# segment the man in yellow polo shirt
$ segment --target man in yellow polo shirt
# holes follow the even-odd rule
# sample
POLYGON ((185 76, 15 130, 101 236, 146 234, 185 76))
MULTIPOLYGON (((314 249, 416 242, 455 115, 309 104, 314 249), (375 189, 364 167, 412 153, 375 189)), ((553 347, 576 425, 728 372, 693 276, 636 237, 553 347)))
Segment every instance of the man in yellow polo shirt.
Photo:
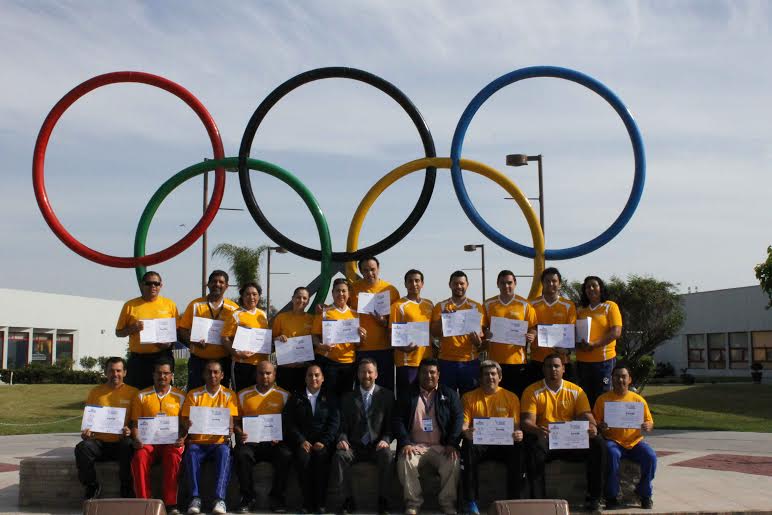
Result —
POLYGON ((479 494, 479 484, 478 469, 479 463, 490 459, 505 463, 507 470, 507 499, 519 499, 521 495, 522 460, 521 445, 523 434, 519 427, 520 405, 518 398, 515 394, 501 387, 502 373, 501 366, 494 360, 486 360, 480 363, 480 387, 465 394, 462 399, 464 410, 464 417, 462 433, 463 439, 461 451, 463 492, 467 504, 465 512, 471 515, 479 515, 480 511, 477 505, 479 494), (478 445, 473 443, 475 430, 475 419, 508 418, 513 419, 512 441, 505 445, 478 445))
POLYGON ((187 392, 204 385, 204 366, 208 360, 218 360, 224 373, 223 384, 230 385, 231 379, 231 361, 228 349, 221 343, 207 343, 205 339, 191 341, 191 333, 194 317, 214 320, 224 323, 231 319, 234 312, 240 308, 236 303, 224 297, 228 289, 229 278, 227 273, 221 270, 215 270, 209 275, 207 286, 209 292, 207 296, 198 298, 189 303, 178 324, 180 341, 189 347, 191 353, 188 362, 188 377, 187 392))
POLYGON ((431 333, 441 338, 440 343, 439 361, 441 383, 457 391, 461 395, 476 388, 479 380, 479 362, 478 355, 482 342, 483 335, 482 328, 488 325, 483 306, 477 302, 467 298, 466 293, 469 285, 467 275, 462 271, 455 271, 450 275, 449 285, 452 296, 444 301, 435 304, 432 316, 431 333), (443 334, 442 315, 448 313, 460 312, 467 310, 477 310, 480 315, 480 325, 466 334, 454 336, 447 336, 443 334))
POLYGON ((557 459, 584 462, 586 467, 588 492, 586 509, 593 511, 599 510, 602 490, 606 446, 604 440, 599 436, 586 394, 579 386, 563 379, 565 368, 560 355, 555 352, 544 359, 544 379, 531 385, 524 391, 521 403, 521 426, 525 434, 526 464, 531 490, 531 498, 546 498, 545 464, 548 460, 557 459), (588 448, 578 449, 549 449, 550 424, 575 420, 588 420, 588 448))
MULTIPOLYGON (((404 280, 407 294, 391 305, 391 316, 389 322, 390 327, 394 324, 417 322, 431 322, 434 305, 430 300, 420 297, 424 284, 424 276, 422 272, 414 268, 405 273, 404 280)), ((394 347, 394 362, 396 366, 396 394, 400 395, 409 390, 410 385, 416 381, 418 374, 418 369, 421 362, 425 357, 431 357, 432 353, 431 335, 427 346, 413 344, 403 347, 394 347)))
POLYGON ((184 457, 184 466, 190 487, 191 501, 187 513, 193 515, 201 512, 201 502, 199 488, 199 474, 202 462, 210 457, 214 460, 216 469, 215 502, 212 513, 220 515, 227 513, 225 501, 230 474, 230 436, 193 432, 197 429, 190 423, 191 407, 208 408, 227 408, 230 412, 229 431, 233 430, 233 418, 238 415, 236 395, 233 391, 221 385, 224 375, 220 360, 210 360, 205 363, 203 375, 205 385, 188 392, 182 411, 181 434, 188 437, 187 451, 184 457))
POLYGON ((153 271, 148 271, 143 275, 140 285, 142 296, 126 302, 121 310, 115 332, 118 338, 129 337, 129 357, 127 363, 127 370, 126 383, 140 390, 147 388, 153 384, 153 375, 154 363, 160 358, 164 357, 173 359, 172 349, 176 340, 176 326, 178 315, 176 304, 172 300, 159 296, 163 285, 160 273, 153 271), (145 325, 144 320, 173 319, 175 330, 164 339, 168 340, 160 343, 150 343, 142 342, 140 337, 145 325))
POLYGON ((617 364, 612 371, 612 390, 601 395, 597 400, 593 410, 598 426, 606 440, 608 457, 605 493, 607 510, 618 507, 619 481, 619 464, 621 459, 629 459, 639 464, 641 475, 636 490, 641 502, 641 508, 648 509, 653 508, 652 493, 652 483, 656 470, 657 457, 654 451, 643 439, 642 431, 649 432, 653 429, 653 419, 645 399, 638 394, 629 390, 632 379, 626 364, 617 364), (643 412, 643 424, 638 428, 628 428, 610 427, 605 418, 605 411, 609 403, 641 403, 643 412))
POLYGON ((486 331, 486 337, 488 341, 488 357, 500 364, 503 377, 501 381, 502 387, 520 396, 525 388, 530 384, 526 372, 526 345, 534 343, 536 336, 536 328, 537 322, 535 312, 526 299, 514 293, 517 282, 515 274, 508 270, 502 270, 497 276, 497 285, 500 291, 499 295, 485 301, 485 312, 489 325, 493 324, 494 317, 512 320, 525 321, 528 326, 524 341, 520 344, 513 344, 497 341, 490 331, 490 326, 486 331))
POLYGON ((94 464, 98 461, 117 460, 119 464, 120 492, 123 498, 133 497, 131 473, 132 441, 130 437, 129 422, 131 418, 131 402, 137 393, 137 389, 124 383, 126 372, 126 361, 120 357, 110 357, 105 364, 106 383, 91 389, 85 405, 124 408, 126 416, 122 434, 96 433, 87 428, 81 432, 82 441, 75 446, 75 456, 79 479, 85 488, 84 499, 98 498, 101 488, 97 480, 94 464))
MULTIPOLYGON (((375 361, 380 372, 376 384, 393 392, 394 388, 394 369, 393 352, 390 347, 388 328, 390 312, 388 307, 384 313, 360 313, 359 317, 361 326, 367 331, 367 340, 361 344, 357 351, 357 359, 368 357, 375 361)), ((360 293, 375 294, 387 293, 389 307, 401 297, 398 291, 393 285, 379 278, 380 268, 378 259, 374 256, 368 256, 359 260, 358 267, 363 278, 352 283, 349 305, 357 312, 360 305, 359 298, 360 293)))

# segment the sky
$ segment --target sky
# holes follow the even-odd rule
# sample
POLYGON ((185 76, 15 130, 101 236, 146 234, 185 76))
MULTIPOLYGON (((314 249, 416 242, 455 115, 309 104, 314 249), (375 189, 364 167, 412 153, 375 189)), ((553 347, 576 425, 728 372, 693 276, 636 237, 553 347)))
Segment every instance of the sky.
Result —
MULTIPOLYGON (((396 85, 415 103, 431 130, 439 156, 449 156, 451 139, 461 113, 477 92, 499 76, 527 66, 550 65, 576 69, 602 82, 622 99, 639 126, 646 147, 647 171, 643 197, 631 221, 612 242, 581 258, 549 262, 569 278, 645 275, 677 283, 678 291, 719 289, 757 284, 752 267, 763 260, 771 240, 772 144, 772 4, 763 1, 539 2, 384 1, 274 2, 0 2, 0 170, 2 198, 0 205, 0 275, 3 287, 123 300, 138 295, 133 269, 109 268, 84 259, 64 246, 44 222, 32 189, 31 168, 34 143, 48 111, 68 91, 89 78, 112 71, 133 70, 160 75, 185 87, 205 105, 219 127, 227 156, 236 156, 246 124, 257 106, 274 88, 299 73, 324 66, 347 66, 369 71, 396 85)), ((56 216, 70 233, 89 247, 111 255, 131 256, 137 221, 154 191, 175 173, 213 155, 204 127, 189 107, 167 92, 144 84, 117 84, 96 89, 68 108, 54 129, 45 159, 45 187, 56 216)), ((467 130, 462 156, 488 164, 507 176, 529 197, 538 197, 536 166, 505 167, 507 153, 543 154, 546 247, 569 248, 596 237, 614 221, 626 203, 633 181, 634 165, 630 141, 619 117, 601 97, 577 84, 560 79, 538 78, 520 81, 497 92, 480 109, 467 130)), ((276 164, 298 176, 318 200, 330 225, 334 250, 345 250, 348 228, 359 201, 380 178, 401 164, 424 156, 416 128, 398 105, 379 90, 344 78, 309 83, 287 95, 271 110, 255 136, 250 155, 276 164)), ((456 269, 468 270, 471 299, 481 299, 480 252, 464 253, 464 244, 485 244, 486 296, 495 293, 496 272, 505 268, 525 277, 533 272, 533 262, 498 247, 471 224, 457 201, 448 170, 440 170, 428 209, 414 229, 397 245, 380 255, 382 277, 404 292, 402 276, 410 267, 425 271, 425 296, 436 301, 448 297, 447 278, 456 269)), ((320 245, 312 217, 298 195, 277 179, 253 171, 251 181, 256 200, 273 225, 293 240, 316 249, 320 245)), ((202 216, 202 178, 192 179, 175 190, 163 203, 152 221, 146 249, 154 253, 182 238, 202 216)), ((533 245, 526 221, 508 193, 486 178, 465 172, 465 185, 479 213, 496 229, 520 244, 533 245)), ((399 180, 379 197, 364 222, 359 245, 374 244, 400 225, 417 200, 425 175, 419 172, 399 180)), ((164 275, 164 294, 183 306, 201 292, 201 242, 171 260, 150 267, 164 275)), ((208 230, 208 244, 273 245, 246 211, 221 210, 208 230)), ((319 263, 286 253, 272 258, 272 304, 284 304, 295 286, 306 284, 319 274, 319 263)), ((237 174, 228 174, 222 208, 245 208, 237 174)), ((517 292, 526 296, 532 278, 520 277, 517 292)), ((224 260, 210 257, 208 271, 229 266, 224 260)))

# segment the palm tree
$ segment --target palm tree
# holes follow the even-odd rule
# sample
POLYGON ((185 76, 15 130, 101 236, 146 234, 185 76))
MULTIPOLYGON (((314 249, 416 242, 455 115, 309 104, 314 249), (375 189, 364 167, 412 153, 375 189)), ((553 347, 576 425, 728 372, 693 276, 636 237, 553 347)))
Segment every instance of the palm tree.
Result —
POLYGON ((259 284, 260 261, 262 254, 270 247, 267 245, 263 245, 253 248, 225 243, 220 243, 212 252, 212 257, 223 257, 230 262, 230 269, 233 275, 237 285, 242 285, 248 282, 255 282, 259 284))

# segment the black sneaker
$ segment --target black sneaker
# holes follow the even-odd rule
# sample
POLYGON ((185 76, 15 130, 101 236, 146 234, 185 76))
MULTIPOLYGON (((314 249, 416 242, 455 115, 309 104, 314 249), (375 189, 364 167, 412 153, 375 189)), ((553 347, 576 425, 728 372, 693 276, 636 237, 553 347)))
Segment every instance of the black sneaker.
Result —
POLYGON ((645 497, 641 498, 641 508, 644 509, 652 509, 653 507, 653 501, 651 497, 645 497))
POLYGON ((252 504, 252 500, 248 499, 242 499, 238 507, 235 511, 235 513, 243 514, 248 513, 250 513, 251 506, 252 504))
POLYGON ((347 497, 344 501, 337 512, 342 515, 351 515, 356 513, 356 509, 354 499, 351 497, 347 497))
POLYGON ((87 485, 86 485, 84 493, 84 499, 87 500, 91 499, 98 498, 101 492, 101 485, 97 482, 87 485))
POLYGON ((377 511, 378 515, 388 515, 389 513, 389 508, 387 499, 384 497, 379 497, 378 500, 378 509, 377 511))
POLYGON ((621 507, 621 505, 617 498, 606 498, 605 501, 605 509, 608 510, 612 510, 617 509, 621 507))
POLYGON ((270 508, 272 512, 277 513, 287 513, 287 507, 284 498, 271 497, 270 502, 270 508))
POLYGON ((593 512, 600 511, 601 507, 601 504, 599 499, 595 498, 590 498, 586 501, 585 506, 585 510, 593 512))

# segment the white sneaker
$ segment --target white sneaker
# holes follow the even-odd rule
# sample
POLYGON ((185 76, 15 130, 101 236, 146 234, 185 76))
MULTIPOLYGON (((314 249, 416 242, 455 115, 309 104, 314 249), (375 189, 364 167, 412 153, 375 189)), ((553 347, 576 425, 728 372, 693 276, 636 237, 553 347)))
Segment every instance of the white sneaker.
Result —
POLYGON ((197 515, 201 513, 201 499, 195 496, 191 501, 187 511, 187 515, 197 515))
POLYGON ((227 510, 226 505, 224 500, 217 500, 212 510, 213 515, 214 514, 223 515, 227 513, 227 510))

